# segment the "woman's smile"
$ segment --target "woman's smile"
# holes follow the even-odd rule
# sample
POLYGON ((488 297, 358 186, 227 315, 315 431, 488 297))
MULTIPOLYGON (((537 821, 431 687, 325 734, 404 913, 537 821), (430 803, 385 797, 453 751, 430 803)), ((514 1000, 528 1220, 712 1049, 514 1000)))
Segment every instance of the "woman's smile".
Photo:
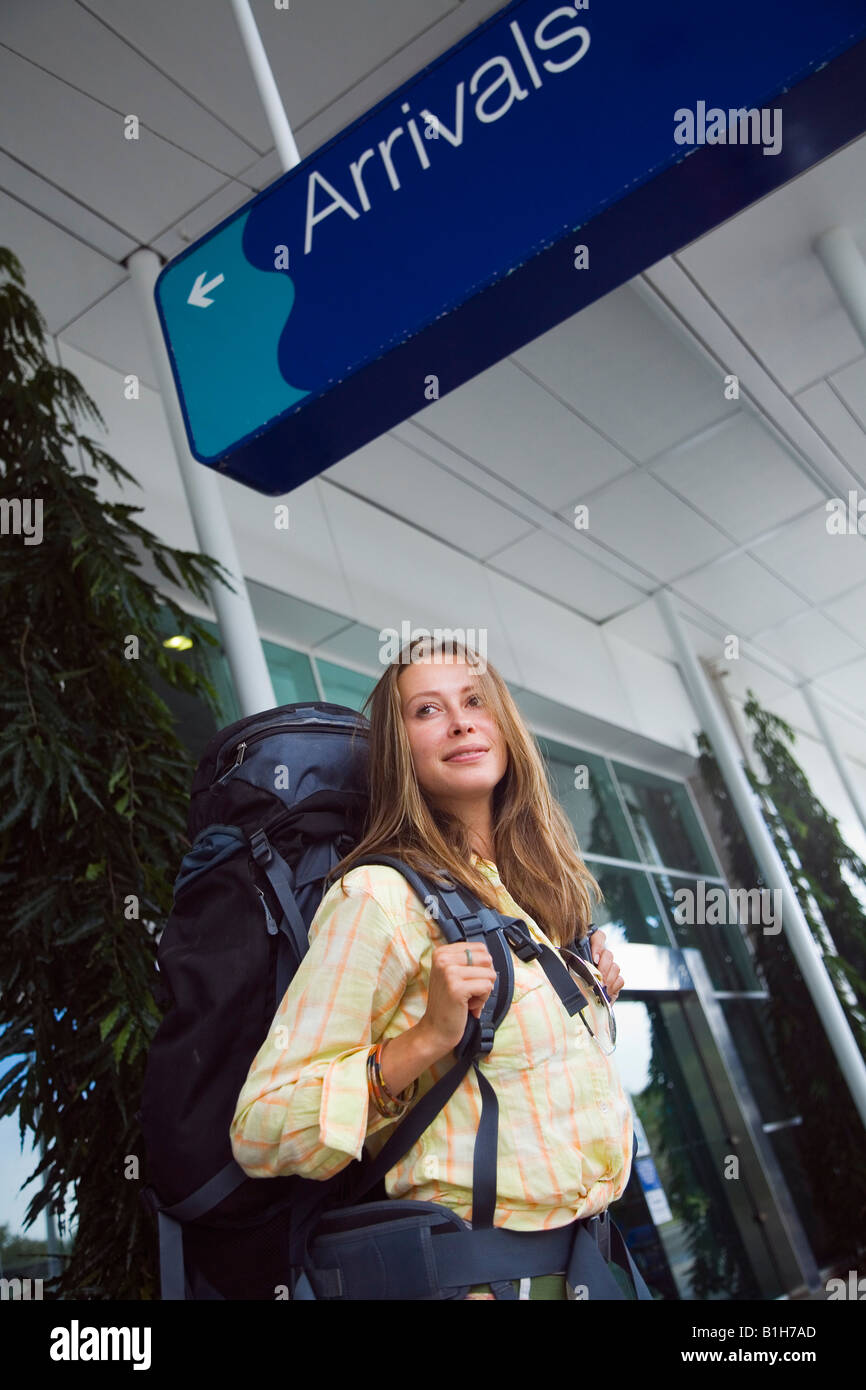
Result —
POLYGON ((454 762, 474 762, 479 760, 486 755, 489 750, 485 748, 468 748, 446 756, 445 761, 454 762))

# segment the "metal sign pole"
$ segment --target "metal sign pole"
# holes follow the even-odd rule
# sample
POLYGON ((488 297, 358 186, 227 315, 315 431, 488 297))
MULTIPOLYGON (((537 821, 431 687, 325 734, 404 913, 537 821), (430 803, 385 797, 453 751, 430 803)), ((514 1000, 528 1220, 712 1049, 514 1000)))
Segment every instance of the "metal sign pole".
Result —
POLYGON ((231 0, 231 4, 257 87, 284 172, 294 168, 301 160, 270 64, 248 0, 231 0))

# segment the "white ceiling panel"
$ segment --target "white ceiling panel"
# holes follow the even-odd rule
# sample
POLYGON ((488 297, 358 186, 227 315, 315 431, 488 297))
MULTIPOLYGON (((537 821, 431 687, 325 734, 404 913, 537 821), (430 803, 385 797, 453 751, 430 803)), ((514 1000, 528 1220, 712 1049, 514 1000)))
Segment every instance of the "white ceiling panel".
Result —
POLYGON ((761 702, 768 707, 775 707, 778 700, 790 691, 791 686, 789 682, 760 661, 758 653, 753 649, 721 663, 719 669, 724 672, 725 688, 728 695, 742 706, 745 702, 749 690, 758 691, 761 702))
POLYGON ((311 480, 293 492, 286 503, 253 491, 231 479, 217 475, 219 489, 223 496, 244 573, 275 590, 287 584, 287 574, 291 576, 291 592, 303 600, 343 614, 352 602, 352 596, 341 568, 341 557, 336 548, 331 521, 326 505, 325 490, 317 479, 311 480), (275 526, 275 506, 289 505, 289 526, 285 528, 275 526))
POLYGON ((816 610, 810 610, 761 635, 759 641, 761 649, 769 651, 809 680, 865 654, 864 646, 842 632, 832 621, 816 610))
POLYGON ((652 464, 652 472, 742 543, 797 514, 821 499, 820 491, 753 415, 740 412, 726 427, 703 440, 681 446, 674 455, 652 464))
MULTIPOLYGON (((531 689, 543 690, 555 699, 601 718, 633 728, 635 723, 626 686, 618 676, 610 651, 599 628, 581 617, 551 604, 549 599, 533 592, 506 576, 490 573, 490 584, 499 608, 519 636, 514 655, 519 666, 521 683, 531 689)), ((489 657, 500 670, 499 643, 494 644, 491 636, 489 657)))
POLYGON ((558 540, 547 532, 537 531, 496 554, 490 564, 491 569, 521 581, 531 588, 546 594, 597 623, 643 600, 642 591, 628 584, 596 562, 591 551, 584 553, 573 545, 558 540))
POLYGON ((384 513, 376 507, 339 489, 322 485, 321 494, 341 560, 353 610, 347 615, 365 625, 399 627, 404 620, 412 626, 483 626, 498 634, 499 622, 489 592, 479 590, 477 562, 384 513))
POLYGON ((385 435, 324 472, 323 477, 338 483, 451 545, 481 559, 507 546, 531 529, 526 520, 456 477, 391 435, 385 435))
POLYGON ((134 285, 128 276, 62 333, 60 341, 85 353, 124 376, 129 373, 136 373, 142 382, 154 390, 158 389, 150 351, 134 285))
MULTIPOLYGON (((210 110, 184 92, 180 86, 132 48, 122 35, 108 27, 84 4, 70 4, 68 0, 39 0, 39 25, 34 25, 27 7, 12 6, 3 13, 3 46, 19 55, 34 74, 41 69, 55 77, 71 95, 76 89, 89 95, 119 127, 125 115, 136 114, 143 127, 182 147, 225 174, 234 174, 260 152, 236 136, 215 113, 213 99, 210 110)), ((172 17, 175 23, 184 6, 175 4, 172 17)), ((153 3, 143 7, 152 19, 153 3)))
POLYGON ((0 243, 12 251, 22 264, 26 281, 25 290, 36 302, 46 321, 49 333, 54 333, 79 311, 83 303, 93 303, 125 278, 126 272, 86 245, 12 198, 0 193, 0 243))
POLYGON ((179 470, 160 397, 155 391, 143 389, 137 401, 124 399, 122 375, 65 344, 61 344, 61 364, 75 374, 85 389, 97 403, 104 421, 104 430, 97 421, 78 421, 78 431, 91 439, 130 473, 138 486, 115 482, 102 470, 87 470, 99 480, 100 496, 112 502, 129 503, 144 510, 134 518, 138 524, 152 531, 164 544, 199 551, 189 506, 183 493, 179 470))
POLYGON ((866 139, 860 138, 685 248, 677 256, 741 338, 759 356, 774 377, 791 395, 862 354, 862 344, 811 246, 816 236, 833 225, 844 225, 859 235, 861 247, 866 247, 866 207, 862 191, 866 185, 866 139))
MULTIPOLYGON (((654 595, 642 600, 639 604, 604 623, 603 630, 632 645, 643 649, 675 664, 676 653, 654 595)), ((680 596, 675 597, 677 611, 684 622, 690 643, 697 654, 716 661, 722 649, 722 637, 712 631, 713 622, 680 596)))
POLYGON ((821 606, 823 611, 857 640, 862 642, 866 641, 866 585, 862 585, 821 606))
MULTIPOLYGON (((293 2, 278 10, 272 0, 254 0, 253 12, 293 125, 299 125, 455 7, 453 0, 355 0, 350 4, 293 2)), ((273 143, 228 0, 186 0, 182 5, 173 0, 88 0, 89 8, 122 34, 160 70, 198 99, 205 108, 218 109, 227 127, 264 153, 273 143)))
POLYGON ((576 409, 583 417, 634 459, 645 461, 726 414, 722 378, 716 376, 671 334, 664 331, 656 318, 630 286, 623 286, 512 355, 515 359, 576 409))
POLYGON ((718 530, 673 495, 651 476, 641 472, 617 481, 593 498, 588 505, 589 517, 588 534, 633 564, 641 567, 658 580, 667 581, 690 570, 727 550, 731 544, 718 530))
POLYGON ((75 197, 73 193, 56 187, 18 161, 0 151, 0 194, 5 194, 61 232, 75 237, 89 249, 105 255, 107 259, 118 263, 136 247, 135 240, 100 217, 75 197))
POLYGON ((221 221, 252 198, 255 190, 233 179, 190 210, 151 244, 154 249, 167 259, 179 255, 189 244, 212 229, 221 221))
MULTIPOLYGON (((835 704, 823 697, 823 683, 816 683, 813 692, 832 735, 836 740, 839 747, 845 749, 845 755, 849 762, 849 768, 856 782, 863 784, 866 779, 866 723, 855 716, 848 717, 838 710, 835 704), (860 766, 851 767, 849 761, 855 757, 860 766)), ((795 692, 792 698, 793 704, 799 692, 795 692)), ((860 709, 864 709, 864 701, 860 700, 860 709)), ((806 711, 811 719, 811 713, 806 706, 806 711)), ((863 693, 866 698, 866 682, 863 693)))
POLYGON ((783 579, 814 602, 819 603, 835 597, 852 587, 866 581, 866 536, 829 534, 827 530, 828 515, 823 504, 776 535, 752 547, 752 553, 767 564, 783 579))
MULTIPOLYGON (((424 427, 422 414, 394 428, 390 433, 418 451, 421 455, 441 464, 444 469, 471 484, 478 493, 496 498, 512 511, 526 520, 528 526, 546 532, 567 544, 575 530, 573 508, 571 504, 557 514, 542 506, 523 488, 511 484, 432 434, 424 427)), ((637 568, 605 547, 598 546, 602 553, 592 556, 605 568, 633 587, 642 590, 648 578, 637 568)), ((587 544, 587 554, 595 547, 594 537, 582 530, 580 545, 587 544)))
POLYGON ((854 708, 862 710, 866 707, 866 656, 846 666, 822 676, 820 682, 820 689, 825 689, 854 708))
POLYGON ((487 469, 538 500, 544 506, 554 511, 609 479, 633 469, 631 461, 510 361, 503 361, 423 410, 417 417, 427 431, 474 458, 487 469))
POLYGON ((866 485, 866 358, 849 368, 849 374, 840 374, 846 382, 852 401, 864 402, 860 421, 855 410, 827 381, 820 382, 797 395, 797 403, 817 427, 828 442, 845 461, 854 475, 866 485), (862 385, 858 384, 858 375, 863 378, 862 385))
MULTIPOLYGON (((862 356, 832 376, 832 385, 839 394, 848 409, 862 428, 866 431, 866 356, 862 356)), ((857 458, 861 477, 864 470, 864 454, 860 451, 857 458)))
MULTIPOLYGON (((613 617, 604 623, 603 631, 670 661, 675 661, 675 653, 668 632, 653 595, 628 610, 613 617)), ((680 611, 686 606, 681 604, 680 611)))
MULTIPOLYGON (((272 149, 264 155, 256 159, 244 169, 238 177, 247 185, 257 192, 263 189, 280 177, 284 171, 276 150, 272 149)), ((295 131, 296 139, 299 134, 295 131)))
POLYGON ((677 582, 677 591, 711 614, 724 626, 725 632, 745 638, 784 620, 803 610, 803 602, 791 589, 770 574, 749 555, 741 553, 729 556, 677 582))
POLYGON ((248 580, 248 591, 260 629, 270 640, 281 641, 289 645, 314 646, 346 626, 346 622, 337 614, 323 607, 305 602, 292 595, 252 580, 248 580))
POLYGON ((146 242, 176 220, 191 206, 212 192, 226 178, 166 140, 142 127, 138 140, 124 138, 124 117, 42 72, 0 47, 0 89, 3 93, 3 142, 5 150, 60 186, 69 188, 89 206, 137 241, 146 242), (33 111, 39 111, 39 120, 33 121, 33 111))
POLYGON ((380 643, 378 630, 352 622, 315 645, 315 655, 339 664, 344 661, 355 667, 359 667, 378 677, 382 673, 383 665, 379 660, 380 643))

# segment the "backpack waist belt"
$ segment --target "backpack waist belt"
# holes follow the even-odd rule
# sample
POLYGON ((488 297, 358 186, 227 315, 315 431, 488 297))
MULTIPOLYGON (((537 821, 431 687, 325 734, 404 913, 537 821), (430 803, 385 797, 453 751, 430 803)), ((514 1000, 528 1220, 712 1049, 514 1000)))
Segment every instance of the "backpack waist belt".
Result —
POLYGON ((573 1291, 583 1286, 593 1299, 621 1300, 626 1296, 607 1266, 608 1249, 629 1273, 638 1299, 651 1297, 608 1213, 542 1231, 515 1231, 500 1227, 471 1230, 455 1213, 437 1204, 392 1199, 339 1212, 338 1229, 330 1229, 327 1218, 311 1241, 308 1252, 307 1278, 300 1280, 294 1298, 334 1300, 427 1300, 462 1299, 474 1284, 489 1283, 498 1298, 515 1298, 510 1280, 564 1271, 573 1291), (344 1225, 353 1219, 366 1223, 349 1230, 344 1225))

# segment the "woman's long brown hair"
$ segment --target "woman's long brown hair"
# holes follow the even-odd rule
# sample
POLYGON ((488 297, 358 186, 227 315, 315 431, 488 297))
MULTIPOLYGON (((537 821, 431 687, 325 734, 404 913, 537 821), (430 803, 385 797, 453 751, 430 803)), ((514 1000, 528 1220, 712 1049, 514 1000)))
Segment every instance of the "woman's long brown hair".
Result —
POLYGON ((554 794, 539 747, 526 726, 502 677, 488 661, 481 665, 472 648, 452 638, 436 641, 421 636, 408 644, 384 673, 361 708, 370 720, 369 741, 370 799, 363 839, 330 871, 329 880, 341 879, 362 855, 381 852, 401 859, 415 869, 437 880, 444 872, 455 884, 464 884, 491 909, 497 906, 490 880, 470 863, 471 846, 467 829, 456 816, 429 804, 416 778, 397 681, 409 662, 427 658, 466 662, 479 695, 493 714, 508 751, 507 770, 493 792, 494 858, 502 881, 513 898, 559 948, 584 937, 592 920, 593 900, 604 901, 599 885, 583 863, 574 830, 554 794))

